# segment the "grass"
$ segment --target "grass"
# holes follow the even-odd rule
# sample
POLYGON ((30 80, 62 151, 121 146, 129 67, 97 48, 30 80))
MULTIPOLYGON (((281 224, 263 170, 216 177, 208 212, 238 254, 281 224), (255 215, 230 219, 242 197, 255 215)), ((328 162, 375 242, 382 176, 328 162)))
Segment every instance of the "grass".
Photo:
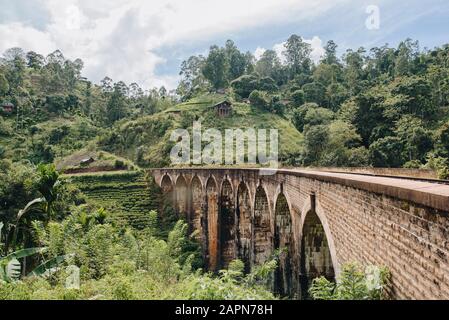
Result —
MULTIPOLYGON (((63 171, 67 169, 78 168, 84 168, 88 169, 99 168, 108 168, 115 169, 117 161, 122 163, 126 166, 126 170, 132 170, 137 168, 137 166, 129 160, 122 157, 117 156, 108 152, 99 150, 94 150, 90 147, 86 147, 81 150, 77 151, 66 157, 60 158, 55 161, 56 166, 59 171, 63 171), (92 157, 95 161, 87 165, 83 166, 80 165, 80 162, 85 159, 88 159, 92 157)), ((125 168, 117 168, 122 170, 125 168)))

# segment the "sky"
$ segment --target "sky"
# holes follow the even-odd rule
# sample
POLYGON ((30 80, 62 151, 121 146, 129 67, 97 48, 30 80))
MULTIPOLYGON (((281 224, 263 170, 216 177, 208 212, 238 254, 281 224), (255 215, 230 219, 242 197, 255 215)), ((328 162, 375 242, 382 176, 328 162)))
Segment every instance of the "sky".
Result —
POLYGON ((334 40, 338 45, 338 53, 343 54, 347 48, 357 49, 362 46, 366 48, 388 44, 395 46, 401 41, 409 37, 420 42, 422 48, 432 48, 449 43, 449 0, 410 0, 406 1, 380 0, 179 0, 0 0, 0 54, 10 47, 20 47, 27 51, 31 50, 46 55, 59 48, 68 59, 81 58, 84 62, 83 76, 97 83, 107 75, 115 81, 136 82, 145 89, 163 86, 169 89, 177 88, 180 63, 191 55, 206 54, 212 44, 223 45, 227 39, 232 39, 242 51, 251 51, 257 58, 267 49, 274 49, 281 57, 285 40, 292 34, 298 34, 313 47, 312 59, 318 61, 323 52, 323 47, 328 40, 334 40))

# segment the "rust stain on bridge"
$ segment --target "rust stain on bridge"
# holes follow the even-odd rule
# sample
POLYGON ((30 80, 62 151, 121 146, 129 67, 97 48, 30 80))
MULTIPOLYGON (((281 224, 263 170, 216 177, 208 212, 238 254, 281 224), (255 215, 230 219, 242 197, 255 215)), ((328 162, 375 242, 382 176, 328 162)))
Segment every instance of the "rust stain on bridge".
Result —
POLYGON ((261 169, 213 168, 166 168, 150 170, 157 182, 173 200, 180 216, 185 217, 192 230, 199 230, 198 234, 209 269, 214 271, 227 266, 232 259, 239 258, 244 262, 247 271, 270 258, 276 249, 280 251, 279 266, 274 276, 273 287, 280 294, 295 297, 304 297, 312 278, 321 275, 332 278, 339 273, 341 264, 351 261, 367 264, 386 265, 392 273, 392 286, 388 293, 395 298, 436 299, 449 299, 449 213, 449 185, 387 177, 305 170, 281 169, 270 175, 261 175, 261 169))

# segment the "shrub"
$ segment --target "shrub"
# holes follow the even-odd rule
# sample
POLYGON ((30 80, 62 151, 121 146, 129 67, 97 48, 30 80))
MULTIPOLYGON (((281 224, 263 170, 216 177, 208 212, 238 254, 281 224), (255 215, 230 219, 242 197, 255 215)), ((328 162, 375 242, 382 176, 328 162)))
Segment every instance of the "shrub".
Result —
POLYGON ((0 116, 0 136, 8 136, 12 135, 13 131, 13 129, 11 125, 0 116))
POLYGON ((66 97, 63 95, 52 95, 46 97, 46 106, 49 112, 59 113, 63 112, 66 106, 66 97))
POLYGON ((443 157, 437 156, 434 152, 433 154, 432 152, 427 155, 426 160, 426 164, 421 168, 434 170, 437 172, 439 180, 440 179, 447 179, 449 176, 449 170, 448 159, 443 157))
POLYGON ((266 109, 269 103, 268 100, 267 94, 261 91, 255 90, 253 91, 252 91, 249 97, 250 102, 251 106, 255 108, 266 109))
POLYGON ((252 91, 256 89, 258 85, 256 76, 251 75, 244 75, 236 79, 231 82, 231 86, 233 89, 234 93, 235 93, 242 98, 248 98, 252 91))
POLYGON ((356 263, 349 263, 344 265, 337 283, 331 282, 324 277, 320 277, 313 280, 309 292, 312 298, 318 300, 379 300, 385 298, 385 289, 389 284, 390 274, 387 268, 369 265, 365 269, 356 263))
POLYGON ((276 91, 277 89, 278 91, 278 87, 276 84, 275 80, 270 77, 264 77, 259 80, 258 89, 264 91, 270 92, 271 93, 276 91))
POLYGON ((404 162, 402 154, 403 146, 403 141, 397 137, 391 136, 386 137, 378 139, 369 146, 370 157, 372 164, 376 167, 401 167, 404 162))
POLYGON ((0 299, 64 299, 68 300, 81 299, 97 300, 104 299, 128 300, 133 299, 274 299, 265 281, 276 268, 276 261, 269 261, 246 277, 243 273, 244 264, 240 261, 231 262, 228 269, 220 271, 218 276, 192 268, 193 254, 186 246, 189 241, 187 235, 187 224, 179 220, 165 241, 154 236, 155 227, 140 231, 132 229, 121 230, 106 222, 96 219, 97 214, 86 211, 77 211, 60 222, 53 222, 46 227, 41 223, 34 223, 37 241, 51 248, 45 255, 50 257, 62 253, 71 257, 66 263, 80 267, 81 276, 79 289, 67 289, 65 285, 68 274, 65 268, 61 268, 50 278, 27 277, 20 281, 0 285, 0 299))
POLYGON ((299 106, 303 105, 305 100, 304 97, 304 91, 300 90, 296 90, 291 94, 291 98, 293 102, 294 106, 299 106))
POLYGON ((303 105, 293 111, 292 121, 294 125, 298 131, 303 132, 306 121, 305 122, 306 115, 310 110, 319 108, 318 104, 312 103, 307 103, 303 105))
POLYGON ((414 169, 419 169, 422 165, 421 161, 417 160, 411 160, 404 163, 403 168, 414 169))
POLYGON ((117 159, 116 159, 114 164, 114 168, 117 169, 125 169, 127 167, 124 162, 124 161, 117 159))

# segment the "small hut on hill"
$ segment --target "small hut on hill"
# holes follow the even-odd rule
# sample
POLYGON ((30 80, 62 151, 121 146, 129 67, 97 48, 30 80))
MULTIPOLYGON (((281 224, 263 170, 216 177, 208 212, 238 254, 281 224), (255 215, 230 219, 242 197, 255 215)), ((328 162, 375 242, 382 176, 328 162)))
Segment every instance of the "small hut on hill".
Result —
POLYGON ((5 102, 1 104, 2 110, 4 113, 9 114, 13 112, 14 110, 14 104, 13 104, 9 102, 5 102))
POLYGON ((80 162, 80 166, 87 166, 92 163, 95 162, 95 161, 93 157, 89 157, 89 158, 82 159, 80 162))
POLYGON ((223 101, 222 101, 213 106, 218 116, 222 117, 226 117, 231 115, 232 113, 232 105, 229 101, 225 100, 223 101))

